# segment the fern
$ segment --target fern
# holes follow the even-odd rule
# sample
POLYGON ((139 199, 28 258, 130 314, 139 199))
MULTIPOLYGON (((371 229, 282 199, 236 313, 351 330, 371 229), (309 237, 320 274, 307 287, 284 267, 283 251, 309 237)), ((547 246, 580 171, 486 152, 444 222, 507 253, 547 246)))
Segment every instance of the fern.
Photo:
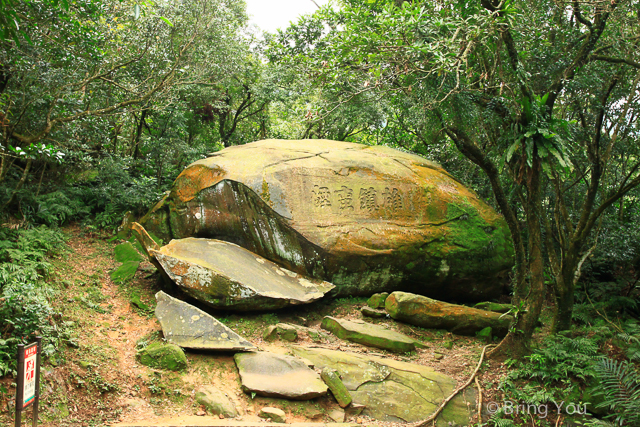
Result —
POLYGON ((607 358, 603 358, 595 364, 595 370, 600 381, 601 387, 595 395, 600 396, 605 400, 597 406, 607 408, 613 413, 607 418, 615 418, 615 423, 620 426, 627 425, 635 426, 640 425, 640 375, 636 370, 634 366, 626 361, 620 362, 607 358))

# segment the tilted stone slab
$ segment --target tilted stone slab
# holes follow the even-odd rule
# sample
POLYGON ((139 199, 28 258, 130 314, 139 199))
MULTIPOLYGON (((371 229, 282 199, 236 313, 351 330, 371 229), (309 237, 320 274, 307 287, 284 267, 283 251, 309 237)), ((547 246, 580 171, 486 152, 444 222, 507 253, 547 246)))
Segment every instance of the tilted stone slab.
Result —
POLYGON ((327 316, 322 321, 322 328, 331 332, 337 337, 364 345, 402 353, 416 350, 416 340, 405 335, 385 328, 381 326, 363 322, 359 323, 327 316))
POLYGON ((422 157, 385 147, 326 140, 265 140, 227 148, 188 166, 176 180, 170 193, 140 221, 148 230, 165 240, 197 236, 231 241, 292 271, 336 284, 337 295, 370 295, 376 292, 402 289, 443 299, 487 300, 501 294, 504 282, 514 262, 513 247, 506 222, 497 212, 437 164, 422 157))
POLYGON ((276 397, 294 400, 307 400, 327 394, 328 388, 317 373, 309 368, 302 360, 289 356, 265 352, 255 352, 253 353, 239 353, 234 356, 235 361, 239 371, 242 387, 245 392, 254 392, 259 395, 269 397, 276 397))
POLYGON ((460 335, 473 335, 477 332, 487 327, 491 327, 495 335, 500 336, 506 335, 510 324, 513 319, 512 316, 502 314, 439 301, 419 295, 403 292, 394 292, 386 299, 385 308, 392 318, 398 320, 424 328, 445 329, 460 335))
POLYGON ((168 276, 189 295, 213 307, 240 310, 264 310, 281 308, 286 306, 309 303, 323 297, 326 293, 335 287, 331 284, 317 279, 308 278, 283 268, 235 244, 212 239, 187 238, 172 241, 158 250, 150 249, 150 253, 159 263, 168 276))
POLYGON ((231 351, 236 350, 256 350, 255 346, 232 330, 204 311, 187 303, 172 297, 161 291, 156 294, 157 305, 154 313, 161 324, 164 336, 167 341, 184 348, 219 350, 231 351))
MULTIPOLYGON (((425 366, 383 358, 367 356, 360 354, 316 348, 307 348, 294 346, 293 353, 310 361, 321 370, 327 368, 337 370, 353 399, 353 405, 365 405, 362 414, 382 421, 395 422, 414 422, 428 418, 440 404, 458 385, 454 379, 425 366)), ((467 408, 467 402, 474 411, 476 409, 475 392, 471 387, 459 394, 446 406, 437 422, 437 426, 458 425, 470 425, 470 413, 467 408)))

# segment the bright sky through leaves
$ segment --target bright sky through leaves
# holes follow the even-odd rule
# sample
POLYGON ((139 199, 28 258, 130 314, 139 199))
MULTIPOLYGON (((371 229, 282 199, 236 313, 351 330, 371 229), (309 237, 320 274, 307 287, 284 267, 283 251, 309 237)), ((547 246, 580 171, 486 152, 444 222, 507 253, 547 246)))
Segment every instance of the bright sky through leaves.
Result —
POLYGON ((289 22, 297 20, 300 15, 312 13, 317 9, 316 3, 320 6, 327 4, 330 0, 246 0, 247 6, 247 12, 250 17, 250 23, 256 25, 261 29, 265 31, 272 32, 279 28, 283 29, 289 26, 289 22))

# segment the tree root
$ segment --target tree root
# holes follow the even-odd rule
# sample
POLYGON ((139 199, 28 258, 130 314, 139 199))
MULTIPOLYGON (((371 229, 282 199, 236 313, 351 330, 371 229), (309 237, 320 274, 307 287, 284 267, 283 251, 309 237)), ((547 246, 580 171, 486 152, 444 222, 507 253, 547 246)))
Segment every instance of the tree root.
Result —
POLYGON ((411 425, 411 427, 425 427, 428 423, 433 422, 433 425, 435 425, 435 420, 442 411, 448 402, 454 398, 460 391, 464 389, 472 383, 478 372, 483 362, 486 350, 490 347, 494 346, 493 344, 489 344, 484 347, 480 358, 477 367, 467 381, 463 384, 455 389, 440 405, 432 415, 425 419, 417 422, 411 425))

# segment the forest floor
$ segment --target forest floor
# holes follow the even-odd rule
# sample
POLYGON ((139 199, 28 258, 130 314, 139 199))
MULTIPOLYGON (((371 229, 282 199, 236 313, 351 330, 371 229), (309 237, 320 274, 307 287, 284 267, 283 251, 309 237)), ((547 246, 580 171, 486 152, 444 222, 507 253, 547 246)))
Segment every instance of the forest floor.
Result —
MULTIPOLYGON (((162 288, 154 267, 144 261, 131 282, 120 285, 113 283, 108 273, 115 268, 114 249, 117 243, 78 227, 67 228, 69 250, 53 260, 54 268, 49 280, 62 285, 54 306, 73 336, 55 357, 45 360, 41 370, 42 392, 40 408, 40 426, 103 426, 119 422, 148 421, 165 417, 203 414, 203 409, 195 400, 194 395, 199 386, 212 384, 225 391, 236 404, 243 421, 258 421, 257 412, 264 406, 277 406, 287 412, 287 422, 332 422, 328 414, 338 406, 330 395, 307 402, 294 402, 250 396, 242 391, 232 353, 187 352, 189 366, 186 372, 159 371, 139 364, 136 359, 137 345, 161 338, 161 328, 152 311, 155 306, 155 293, 162 288), (130 302, 136 296, 152 309, 141 309, 130 302)), ((459 385, 466 381, 476 367, 484 343, 474 338, 458 336, 439 330, 426 330, 395 322, 390 319, 367 319, 403 333, 425 342, 429 346, 403 356, 340 340, 331 336, 321 343, 322 347, 392 358, 429 366, 456 379, 459 385)), ((366 303, 366 298, 345 298, 318 302, 302 307, 274 312, 250 314, 215 313, 219 319, 261 349, 279 353, 288 353, 287 342, 265 342, 262 338, 263 331, 271 324, 286 322, 319 329, 322 318, 327 315, 345 318, 363 318, 359 310, 366 303)), ((478 377, 485 401, 499 399, 498 383, 508 370, 501 362, 487 361, 478 377)), ((350 420, 368 425, 388 425, 359 416, 350 420)), ((0 414, 0 425, 13 425, 8 410, 0 414)), ((5 378, 4 383, 9 388, 11 380, 5 378)), ((24 419, 30 420, 30 411, 25 413, 24 419)), ((313 344, 302 340, 301 345, 313 344)))

